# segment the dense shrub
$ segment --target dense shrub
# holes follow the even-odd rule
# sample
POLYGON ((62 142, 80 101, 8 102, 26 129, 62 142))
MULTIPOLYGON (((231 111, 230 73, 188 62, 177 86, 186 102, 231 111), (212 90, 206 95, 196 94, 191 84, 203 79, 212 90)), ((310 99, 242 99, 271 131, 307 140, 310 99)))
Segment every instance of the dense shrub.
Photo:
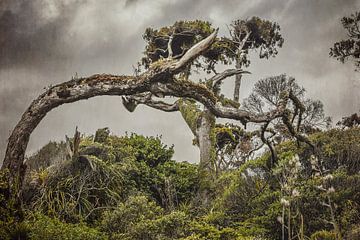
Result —
POLYGON ((51 218, 40 214, 35 214, 32 219, 26 221, 25 224, 27 224, 29 233, 28 234, 29 239, 32 240, 81 240, 85 239, 90 240, 106 240, 107 238, 105 234, 100 232, 94 228, 90 228, 83 224, 73 224, 65 223, 55 218, 51 218))
POLYGON ((184 236, 185 227, 188 223, 188 218, 184 213, 176 211, 167 214, 166 215, 161 207, 157 206, 155 202, 150 200, 144 196, 131 196, 125 203, 121 203, 116 209, 105 211, 102 218, 103 219, 100 225, 103 231, 107 232, 110 236, 110 239, 137 239, 141 240, 164 239, 177 239, 184 236))
POLYGON ((335 233, 323 230, 316 232, 315 233, 311 235, 311 240, 336 240, 337 238, 336 239, 336 235, 335 233))

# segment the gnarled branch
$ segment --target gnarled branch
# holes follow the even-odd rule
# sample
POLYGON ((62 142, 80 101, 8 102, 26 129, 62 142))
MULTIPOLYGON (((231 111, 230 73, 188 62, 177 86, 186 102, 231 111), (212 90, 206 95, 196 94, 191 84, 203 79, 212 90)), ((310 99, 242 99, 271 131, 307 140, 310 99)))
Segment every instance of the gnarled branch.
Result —
POLYGON ((247 73, 245 74, 250 74, 250 72, 239 69, 228 69, 220 73, 215 75, 208 80, 208 81, 212 81, 213 85, 213 89, 214 89, 218 88, 222 81, 227 78, 232 76, 247 73))
POLYGON ((108 95, 130 95, 152 91, 152 86, 158 84, 156 89, 163 89, 159 86, 165 82, 173 79, 173 76, 178 73, 193 60, 210 47, 216 37, 217 31, 215 31, 203 40, 196 44, 183 55, 178 61, 172 60, 167 60, 155 63, 144 73, 138 76, 119 76, 107 74, 98 74, 85 78, 74 79, 57 85, 50 88, 33 101, 29 107, 24 113, 12 133, 9 139, 4 160, 1 169, 9 169, 10 171, 8 182, 10 187, 8 196, 19 200, 18 195, 20 191, 25 172, 24 158, 30 135, 47 113, 53 109, 65 103, 70 103, 97 96, 108 95))
POLYGON ((124 107, 125 106, 130 112, 134 111, 136 106, 140 104, 144 104, 155 109, 161 110, 166 112, 170 112, 179 111, 179 108, 178 101, 173 102, 175 103, 170 104, 165 102, 152 99, 152 94, 150 93, 144 93, 142 94, 138 94, 130 96, 122 97, 124 107), (129 110, 129 105, 133 106, 135 107, 131 110, 133 111, 129 110))

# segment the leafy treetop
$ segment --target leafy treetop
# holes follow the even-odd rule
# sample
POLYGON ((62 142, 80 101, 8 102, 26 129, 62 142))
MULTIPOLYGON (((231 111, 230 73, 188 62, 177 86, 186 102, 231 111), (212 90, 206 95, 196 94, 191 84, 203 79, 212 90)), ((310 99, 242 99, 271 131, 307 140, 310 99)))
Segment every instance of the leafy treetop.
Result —
POLYGON ((343 63, 349 60, 353 60, 357 71, 360 70, 360 29, 359 25, 360 21, 360 12, 356 12, 348 17, 343 17, 341 21, 343 26, 347 32, 348 38, 335 43, 333 47, 330 50, 330 56, 335 58, 343 63))
MULTIPOLYGON (((277 23, 265 20, 258 17, 253 17, 246 20, 236 20, 231 23, 229 27, 229 37, 225 36, 217 39, 210 49, 203 53, 203 64, 196 60, 193 65, 209 72, 214 71, 216 63, 230 64, 234 61, 238 61, 239 65, 247 67, 250 63, 249 54, 251 50, 259 50, 259 58, 267 58, 274 56, 278 53, 277 48, 282 46, 284 40, 280 33, 280 28, 277 23)), ((162 58, 179 58, 192 46, 212 33, 214 29, 209 21, 195 20, 193 21, 176 21, 173 25, 160 28, 160 29, 147 28, 144 33, 143 37, 147 44, 145 50, 141 63, 147 68, 154 62, 162 58)))

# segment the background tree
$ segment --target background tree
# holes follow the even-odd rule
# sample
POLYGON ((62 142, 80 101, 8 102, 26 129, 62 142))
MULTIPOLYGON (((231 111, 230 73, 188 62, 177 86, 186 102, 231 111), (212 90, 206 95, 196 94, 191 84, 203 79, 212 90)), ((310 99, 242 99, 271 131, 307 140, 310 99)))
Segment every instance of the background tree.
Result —
POLYGON ((338 127, 339 126, 342 126, 343 128, 347 127, 350 128, 355 127, 360 125, 360 116, 356 113, 354 113, 349 116, 346 116, 342 118, 342 120, 337 122, 338 127))
POLYGON ((347 32, 348 38, 335 43, 333 47, 330 50, 330 56, 335 58, 343 63, 350 60, 354 62, 355 67, 356 71, 360 70, 360 25, 359 27, 360 21, 360 12, 356 12, 348 17, 344 17, 340 20, 343 26, 347 32))
POLYGON ((292 134, 286 124, 295 126, 296 130, 304 134, 310 134, 326 128, 330 126, 331 120, 330 118, 325 116, 323 105, 320 100, 313 100, 306 97, 304 88, 298 85, 293 77, 289 77, 284 74, 266 78, 255 83, 252 93, 244 100, 243 109, 259 114, 276 109, 282 104, 282 94, 287 88, 295 96, 296 96, 303 105, 299 105, 289 102, 287 108, 294 109, 294 112, 290 113, 291 117, 289 122, 285 122, 276 120, 268 124, 266 134, 270 137, 266 137, 266 142, 272 143, 276 145, 285 140, 292 139, 292 134))
MULTIPOLYGON (((236 69, 241 69, 250 65, 250 53, 255 52, 258 54, 259 58, 264 58, 275 57, 278 52, 278 48, 282 47, 284 40, 280 33, 280 26, 275 22, 264 20, 258 17, 252 17, 251 19, 243 20, 236 20, 231 23, 229 27, 230 38, 225 37, 221 40, 227 43, 225 47, 227 51, 226 56, 231 60, 235 62, 236 69)), ((241 75, 236 75, 234 90, 233 100, 239 103, 239 98, 241 82, 241 75)))
POLYGON ((289 101, 287 108, 291 117, 289 122, 284 122, 281 118, 267 123, 263 123, 260 129, 254 129, 246 131, 233 124, 228 124, 226 129, 221 126, 217 126, 217 142, 218 164, 222 164, 222 168, 238 167, 246 161, 252 158, 258 153, 267 145, 272 153, 273 162, 276 157, 275 146, 284 141, 292 139, 292 134, 286 124, 293 127, 295 130, 307 135, 323 130, 329 127, 331 122, 330 118, 325 116, 323 105, 319 100, 312 100, 305 97, 305 89, 299 86, 294 79, 283 74, 278 76, 269 77, 262 79, 255 83, 254 87, 249 97, 245 99, 241 108, 253 113, 260 114, 279 108, 282 103, 282 94, 288 89, 298 98, 301 103, 299 106, 289 101))

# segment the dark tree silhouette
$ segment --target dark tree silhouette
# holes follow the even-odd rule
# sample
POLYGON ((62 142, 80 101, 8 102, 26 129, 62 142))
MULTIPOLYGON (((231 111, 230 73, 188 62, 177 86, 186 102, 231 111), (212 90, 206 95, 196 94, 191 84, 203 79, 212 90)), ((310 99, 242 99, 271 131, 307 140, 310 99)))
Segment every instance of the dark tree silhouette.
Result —
POLYGON ((359 27, 360 21, 360 12, 356 12, 348 17, 343 17, 341 21, 342 25, 346 29, 348 37, 347 39, 336 42, 330 51, 330 56, 335 58, 343 63, 347 61, 353 61, 357 72, 360 70, 360 25, 359 27))

